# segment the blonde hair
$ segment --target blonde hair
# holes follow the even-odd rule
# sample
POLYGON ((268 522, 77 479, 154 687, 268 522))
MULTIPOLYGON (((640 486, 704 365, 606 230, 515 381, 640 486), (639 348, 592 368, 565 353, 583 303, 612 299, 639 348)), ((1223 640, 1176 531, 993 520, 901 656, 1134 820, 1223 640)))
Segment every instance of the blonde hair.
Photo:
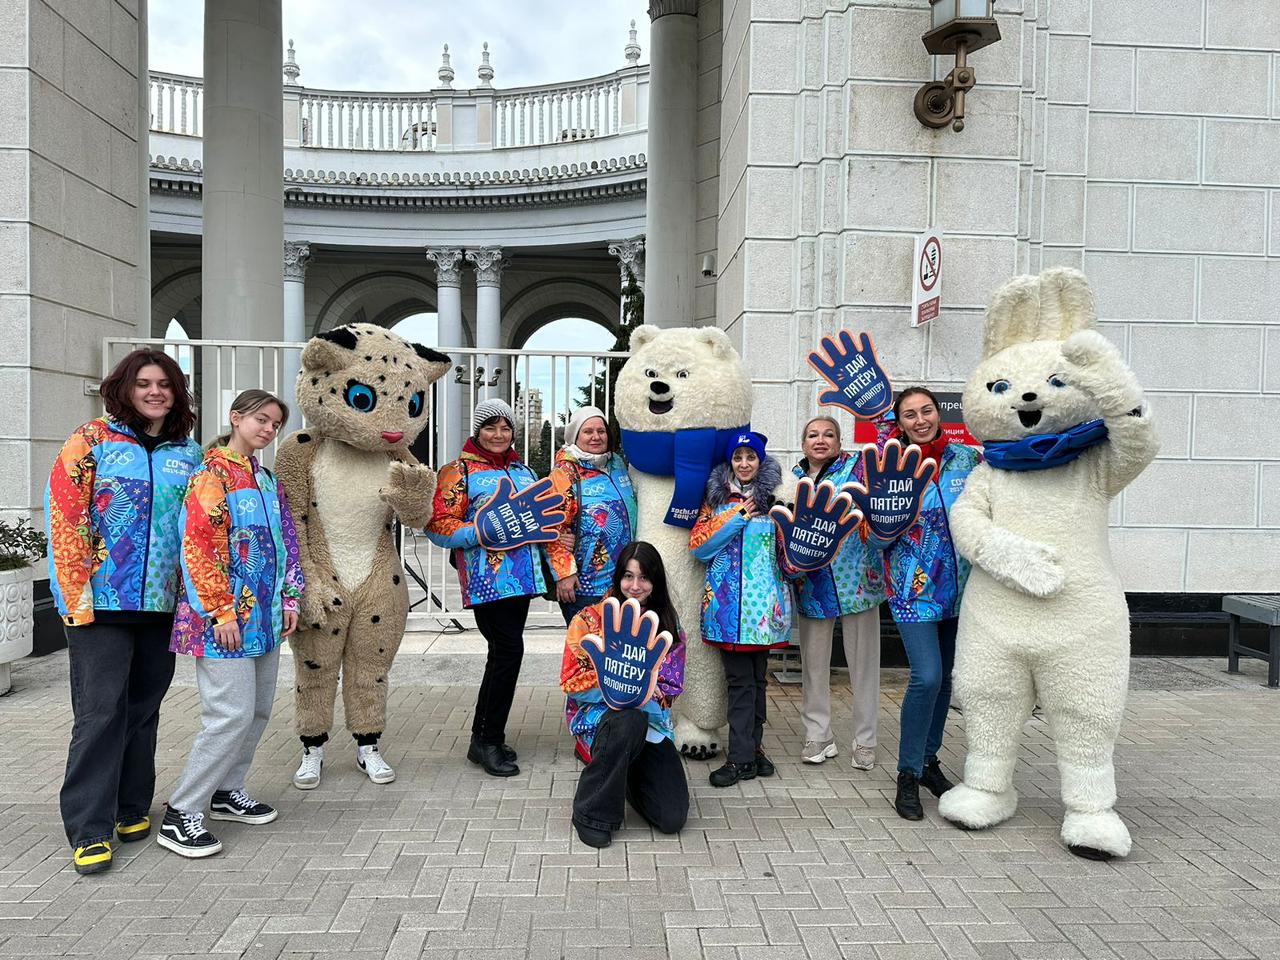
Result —
MULTIPOLYGON (((228 413, 238 413, 244 416, 251 415, 274 403, 278 406, 282 414, 281 419, 282 424, 288 421, 290 413, 288 405, 277 396, 267 391, 255 388, 243 391, 233 400, 228 413)), ((217 436, 206 446, 206 450, 228 445, 232 434, 228 431, 217 436)))
POLYGON ((841 427, 834 417, 824 414, 820 414, 809 419, 805 424, 801 432, 801 439, 802 445, 805 436, 810 426, 817 422, 826 422, 832 425, 838 443, 842 442, 841 431, 841 427))

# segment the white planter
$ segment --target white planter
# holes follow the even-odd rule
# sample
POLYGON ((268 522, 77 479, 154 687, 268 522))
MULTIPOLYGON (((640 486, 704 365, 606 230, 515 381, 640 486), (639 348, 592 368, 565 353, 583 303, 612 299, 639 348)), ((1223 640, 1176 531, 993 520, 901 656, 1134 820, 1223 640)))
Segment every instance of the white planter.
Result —
POLYGON ((0 571, 0 694, 7 693, 10 686, 9 668, 8 664, 31 654, 33 647, 33 590, 34 568, 27 566, 21 569, 0 571))

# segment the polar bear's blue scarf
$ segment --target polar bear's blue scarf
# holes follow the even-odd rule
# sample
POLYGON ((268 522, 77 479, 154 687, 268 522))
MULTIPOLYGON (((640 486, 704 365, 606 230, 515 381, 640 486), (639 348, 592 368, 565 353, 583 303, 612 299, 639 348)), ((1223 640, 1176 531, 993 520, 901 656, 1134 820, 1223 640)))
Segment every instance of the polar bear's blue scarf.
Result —
POLYGON ((736 436, 751 429, 749 424, 728 429, 704 428, 683 429, 673 432, 651 432, 622 429, 621 436, 624 452, 630 464, 639 471, 656 476, 675 476, 675 489, 664 522, 669 525, 686 528, 694 527, 704 495, 707 481, 713 466, 728 459, 729 445, 736 436))
POLYGON ((993 468, 1016 471, 1030 471, 1047 469, 1073 462, 1086 450, 1107 440, 1108 430, 1103 419, 1094 419, 1077 425, 1061 433, 1032 435, 1016 441, 992 441, 984 445, 984 458, 993 468))

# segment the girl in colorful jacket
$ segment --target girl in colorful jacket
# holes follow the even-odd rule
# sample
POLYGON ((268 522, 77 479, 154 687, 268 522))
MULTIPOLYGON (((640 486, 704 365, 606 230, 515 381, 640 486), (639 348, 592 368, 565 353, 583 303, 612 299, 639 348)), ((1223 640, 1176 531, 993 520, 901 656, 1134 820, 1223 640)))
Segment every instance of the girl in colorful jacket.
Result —
POLYGON ((898 438, 921 447, 925 455, 938 463, 939 473, 923 492, 921 512, 915 524, 891 543, 885 543, 884 564, 890 609, 899 629, 910 665, 910 677, 902 705, 896 810, 904 819, 917 820, 924 818, 918 788, 921 784, 938 797, 953 785, 942 772, 937 756, 951 699, 951 682, 959 609, 969 566, 955 549, 947 517, 971 472, 982 460, 977 449, 947 440, 941 429, 941 415, 936 396, 925 387, 910 387, 899 394, 894 407, 898 438))
POLYGON ((669 708, 683 689, 686 638, 669 597, 664 566, 656 549, 645 541, 635 541, 621 550, 606 596, 636 599, 644 610, 658 613, 660 630, 670 633, 674 642, 659 669, 654 695, 642 709, 614 710, 604 704, 595 667, 581 648, 587 635, 603 636, 603 600, 580 611, 571 621, 567 634, 560 681, 566 696, 566 718, 569 730, 575 737, 577 755, 587 764, 574 795, 573 820, 579 838, 592 847, 606 847, 622 823, 628 798, 639 814, 662 833, 678 833, 687 818, 689 799, 684 767, 675 745, 669 708))
POLYGON ((729 462, 714 468, 706 486, 706 497, 690 537, 691 551, 707 565, 702 607, 702 635, 704 642, 720 647, 728 686, 730 741, 726 764, 709 775, 712 786, 723 787, 758 776, 772 776, 776 769, 761 748, 766 715, 767 666, 770 649, 788 645, 792 612, 792 585, 784 576, 783 557, 769 509, 776 501, 794 501, 794 481, 785 486, 779 461, 765 454, 766 437, 746 431, 733 440, 729 462))
MULTIPOLYGON (((874 766, 880 691, 880 604, 886 597, 882 554, 858 532, 847 537, 830 566, 805 574, 798 584, 798 633, 803 674, 802 713, 806 737, 801 756, 805 763, 819 764, 839 754, 831 728, 830 669, 834 624, 839 618, 853 696, 852 717, 853 723, 852 766, 867 771, 874 766)), ((811 418, 802 432, 803 459, 792 469, 797 478, 807 476, 816 483, 825 480, 839 486, 863 480, 862 456, 841 449, 840 425, 828 415, 811 418)))
POLYGON ((559 539, 547 545, 547 554, 556 582, 556 595, 567 625, 580 610, 600 602, 610 586, 619 554, 632 540, 636 526, 637 503, 625 460, 613 448, 604 411, 588 406, 577 409, 565 429, 565 445, 559 452, 550 475, 556 490, 565 497, 564 509, 566 516, 559 539))
POLYGON ((458 570, 464 606, 473 610, 477 627, 488 643, 488 656, 474 714, 468 758, 493 776, 505 777, 519 774, 516 752, 505 743, 505 731, 523 659, 523 633, 531 599, 544 594, 548 588, 542 572, 543 549, 533 544, 504 551, 492 551, 480 546, 474 519, 478 510, 492 498, 501 478, 510 479, 517 492, 537 480, 536 474, 520 460, 513 447, 515 414, 507 403, 497 398, 477 402, 473 414, 473 434, 464 445, 461 456, 439 470, 428 536, 433 543, 454 551, 451 560, 458 570))
POLYGON ((168 647, 179 583, 180 507, 189 477, 200 464, 201 450, 188 436, 196 420, 187 381, 175 361, 162 352, 142 348, 126 355, 101 384, 100 393, 107 415, 79 426, 65 443, 52 467, 45 499, 51 593, 67 633, 74 723, 60 800, 63 821, 77 873, 98 873, 111 867, 113 833, 124 843, 148 837, 155 778, 155 748, 160 706, 174 673, 174 658, 168 647))
POLYGON ((252 799, 245 790, 246 776, 262 734, 270 718, 276 684, 280 642, 295 631, 303 585, 295 528, 285 496, 272 473, 260 466, 254 454, 270 444, 289 415, 285 403, 266 391, 255 389, 242 392, 230 407, 231 431, 209 445, 202 467, 192 476, 182 508, 182 566, 184 593, 177 606, 170 649, 196 658, 196 677, 202 705, 202 728, 195 739, 185 768, 171 795, 157 843, 184 857, 197 858, 217 854, 223 845, 202 825, 206 803, 212 819, 262 825, 277 818, 276 809, 252 799))

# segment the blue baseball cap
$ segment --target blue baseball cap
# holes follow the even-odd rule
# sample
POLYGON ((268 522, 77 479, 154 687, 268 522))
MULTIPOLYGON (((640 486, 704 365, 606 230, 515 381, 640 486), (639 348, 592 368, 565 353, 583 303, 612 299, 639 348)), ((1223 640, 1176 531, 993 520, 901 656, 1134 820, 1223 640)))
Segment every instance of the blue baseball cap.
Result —
POLYGON ((750 431, 745 431, 733 437, 729 449, 729 459, 731 460, 734 452, 741 447, 747 447, 753 450, 761 462, 765 459, 767 439, 763 434, 750 431))

